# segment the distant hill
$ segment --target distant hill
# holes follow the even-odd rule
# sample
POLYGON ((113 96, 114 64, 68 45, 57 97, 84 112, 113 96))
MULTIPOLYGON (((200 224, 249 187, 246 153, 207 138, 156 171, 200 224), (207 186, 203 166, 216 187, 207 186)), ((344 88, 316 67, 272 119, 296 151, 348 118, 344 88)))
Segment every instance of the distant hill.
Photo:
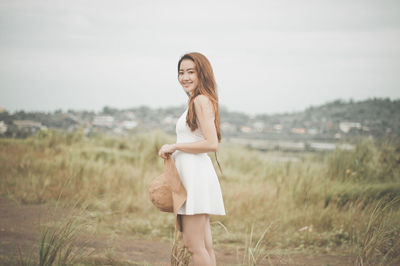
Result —
MULTIPOLYGON (((317 106, 310 106, 303 111, 277 114, 260 114, 252 116, 245 113, 229 111, 225 106, 220 106, 221 128, 224 137, 236 137, 258 139, 275 139, 339 141, 362 135, 370 136, 377 139, 388 137, 396 140, 400 140, 400 99, 393 101, 387 98, 375 98, 362 101, 346 101, 339 99, 317 106)), ((1 135, 8 137, 22 137, 43 128, 56 128, 68 130, 73 130, 77 128, 85 128, 86 132, 110 131, 119 134, 130 131, 124 125, 137 125, 136 129, 148 129, 159 128, 174 134, 176 120, 187 106, 179 106, 164 108, 152 108, 145 106, 123 109, 119 109, 105 106, 101 112, 78 111, 70 110, 66 112, 59 110, 52 112, 31 112, 19 111, 11 114, 6 111, 0 112, 0 120, 8 129, 1 135)))
POLYGON ((254 137, 264 137, 266 136, 278 138, 289 138, 338 139, 344 139, 358 135, 369 135, 376 138, 389 137, 396 138, 400 138, 400 100, 394 100, 378 98, 374 98, 356 102, 352 100, 346 101, 339 99, 317 106, 313 106, 309 107, 303 111, 270 115, 266 114, 260 114, 252 117, 242 113, 228 112, 226 108, 222 108, 221 115, 222 121, 228 122, 237 125, 252 127, 254 129, 258 126, 263 129, 258 131, 264 134, 256 134, 257 130, 252 131, 254 137))

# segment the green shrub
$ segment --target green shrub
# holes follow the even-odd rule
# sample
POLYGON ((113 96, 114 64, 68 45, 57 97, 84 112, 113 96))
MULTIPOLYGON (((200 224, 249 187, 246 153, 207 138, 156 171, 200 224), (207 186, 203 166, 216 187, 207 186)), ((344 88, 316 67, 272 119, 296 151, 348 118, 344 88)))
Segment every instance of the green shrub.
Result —
POLYGON ((373 140, 366 138, 364 138, 357 144, 355 149, 350 151, 337 149, 332 153, 327 156, 327 176, 331 179, 343 182, 347 181, 356 182, 383 182, 387 181, 400 180, 400 152, 392 144, 385 142, 380 145, 375 144, 373 140))

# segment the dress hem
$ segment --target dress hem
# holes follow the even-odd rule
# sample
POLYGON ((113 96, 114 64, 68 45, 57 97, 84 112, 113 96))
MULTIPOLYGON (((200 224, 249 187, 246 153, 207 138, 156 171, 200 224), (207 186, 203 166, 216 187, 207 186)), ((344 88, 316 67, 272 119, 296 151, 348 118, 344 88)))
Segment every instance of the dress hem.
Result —
POLYGON ((178 213, 176 214, 180 215, 191 215, 202 214, 206 214, 220 216, 226 216, 226 214, 221 214, 205 212, 198 212, 194 213, 184 213, 186 214, 178 213))

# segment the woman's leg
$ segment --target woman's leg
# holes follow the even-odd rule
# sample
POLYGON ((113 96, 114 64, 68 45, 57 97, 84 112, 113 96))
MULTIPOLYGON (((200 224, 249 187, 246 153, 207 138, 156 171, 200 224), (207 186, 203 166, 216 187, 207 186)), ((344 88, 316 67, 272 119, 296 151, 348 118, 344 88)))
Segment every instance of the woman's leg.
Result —
POLYGON ((206 218, 206 214, 197 214, 195 215, 182 215, 183 231, 183 238, 184 244, 192 255, 192 259, 194 266, 207 266, 212 265, 210 262, 210 257, 206 249, 204 240, 205 238, 206 218))
POLYGON ((212 233, 211 234, 210 219, 208 213, 207 216, 206 222, 205 237, 205 244, 206 250, 207 250, 210 257, 211 263, 212 266, 216 266, 216 260, 215 253, 213 248, 212 233))

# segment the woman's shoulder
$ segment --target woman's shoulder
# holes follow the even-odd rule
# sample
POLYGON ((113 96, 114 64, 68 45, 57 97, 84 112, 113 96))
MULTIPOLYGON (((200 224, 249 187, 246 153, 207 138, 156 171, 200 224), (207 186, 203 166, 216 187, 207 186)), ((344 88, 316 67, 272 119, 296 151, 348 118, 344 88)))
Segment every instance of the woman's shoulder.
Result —
POLYGON ((205 95, 200 94, 194 98, 194 103, 196 111, 196 113, 201 113, 208 117, 215 119, 215 112, 214 107, 210 99, 205 95))
POLYGON ((213 108, 213 105, 210 99, 205 95, 201 94, 199 95, 198 95, 194 98, 194 102, 195 106, 198 106, 202 108, 213 108))

